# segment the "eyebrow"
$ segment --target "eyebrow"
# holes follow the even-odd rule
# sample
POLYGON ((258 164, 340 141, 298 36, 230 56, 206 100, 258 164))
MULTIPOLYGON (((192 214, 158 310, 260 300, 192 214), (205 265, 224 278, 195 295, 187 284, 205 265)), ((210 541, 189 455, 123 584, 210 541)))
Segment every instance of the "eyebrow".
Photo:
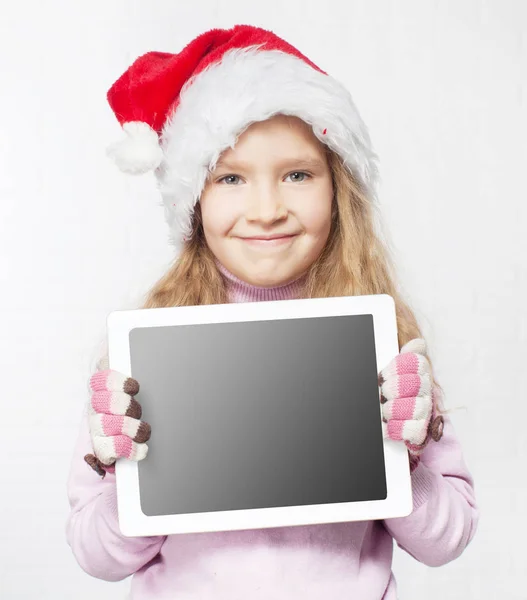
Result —
MULTIPOLYGON (((281 168, 289 167, 293 168, 320 169, 325 167, 324 161, 318 158, 310 157, 300 157, 296 158, 288 158, 281 161, 277 164, 281 168)), ((216 168, 220 168, 232 170, 250 170, 250 166, 246 163, 242 161, 229 161, 219 159, 216 165, 216 168)))

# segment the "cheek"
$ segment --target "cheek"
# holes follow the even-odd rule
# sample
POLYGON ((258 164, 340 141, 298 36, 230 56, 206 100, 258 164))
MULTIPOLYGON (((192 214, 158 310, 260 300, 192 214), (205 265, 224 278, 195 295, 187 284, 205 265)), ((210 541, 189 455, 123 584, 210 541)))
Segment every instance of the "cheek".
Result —
POLYGON ((300 221, 307 233, 317 236, 328 234, 331 223, 331 198, 324 198, 322 201, 319 195, 310 202, 304 203, 299 209, 297 214, 300 221))
POLYGON ((228 233, 239 217, 237 208, 235 203, 229 203, 213 197, 204 197, 201 202, 201 212, 204 231, 207 236, 219 236, 228 233))

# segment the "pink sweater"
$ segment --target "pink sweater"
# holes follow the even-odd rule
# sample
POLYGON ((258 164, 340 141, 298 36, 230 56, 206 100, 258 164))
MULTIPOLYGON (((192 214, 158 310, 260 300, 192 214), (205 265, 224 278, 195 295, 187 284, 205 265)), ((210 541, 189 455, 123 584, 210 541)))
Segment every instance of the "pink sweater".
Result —
MULTIPOLYGON (((90 575, 108 581, 118 581, 132 575, 130 599, 135 600, 154 599, 161 600, 324 600, 328 599, 393 600, 397 598, 396 583, 391 570, 393 541, 420 562, 430 566, 440 566, 459 557, 474 536, 479 516, 474 494, 473 481, 464 461, 461 448, 449 418, 445 416, 444 434, 439 442, 431 442, 424 451, 420 464, 412 474, 414 511, 408 517, 378 521, 314 525, 268 529, 132 538, 120 534, 117 513, 115 475, 109 473, 103 481, 82 459, 85 454, 92 452, 87 420, 83 418, 68 481, 68 495, 71 509, 66 528, 68 542, 80 566, 90 575)), ((228 282, 230 302, 239 302, 295 298, 300 280, 277 288, 256 288, 241 281, 220 266, 228 282)))

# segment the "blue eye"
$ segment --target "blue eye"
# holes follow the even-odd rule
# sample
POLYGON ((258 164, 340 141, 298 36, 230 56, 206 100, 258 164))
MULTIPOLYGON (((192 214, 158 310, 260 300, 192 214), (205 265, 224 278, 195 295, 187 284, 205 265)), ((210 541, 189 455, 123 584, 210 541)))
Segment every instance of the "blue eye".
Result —
POLYGON ((287 177, 294 175, 298 176, 298 175, 302 176, 302 179, 295 179, 292 181, 301 182, 306 181, 304 180, 310 177, 310 176, 308 173, 304 172, 292 172, 294 173, 290 173, 287 177))
MULTIPOLYGON (((307 179, 313 177, 309 173, 305 172, 297 171, 298 172, 293 172, 288 175, 286 179, 290 177, 295 176, 292 182, 303 182, 307 179)), ((232 174, 233 175, 228 175, 221 178, 216 183, 224 183, 228 185, 238 185, 240 178, 239 176, 232 174)))
MULTIPOLYGON (((234 178, 239 179, 239 176, 235 175, 227 175, 229 176, 225 176, 218 180, 218 183, 221 183, 228 179, 230 179, 234 178)), ((229 185, 231 185, 230 183, 229 185)))

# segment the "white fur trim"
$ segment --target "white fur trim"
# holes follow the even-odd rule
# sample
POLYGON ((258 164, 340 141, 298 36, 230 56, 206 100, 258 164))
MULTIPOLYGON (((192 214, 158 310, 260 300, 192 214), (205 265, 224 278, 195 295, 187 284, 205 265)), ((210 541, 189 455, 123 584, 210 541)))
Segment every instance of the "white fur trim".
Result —
POLYGON ((108 147, 107 151, 107 155, 114 160, 121 171, 131 174, 143 174, 156 168, 160 165, 163 158, 163 153, 159 143, 159 139, 158 135, 148 124, 138 121, 124 123, 123 127, 126 137, 108 147))
POLYGON ((252 123, 265 120, 276 114, 297 116, 312 126, 315 135, 343 158, 349 169, 359 177, 373 201, 377 176, 377 157, 371 147, 369 134, 347 89, 335 79, 316 70, 301 59, 280 51, 259 50, 259 45, 247 48, 235 49, 225 54, 223 59, 188 81, 182 90, 178 107, 167 119, 160 138, 165 157, 156 173, 165 208, 165 216, 169 226, 171 242, 179 251, 184 236, 189 236, 193 210, 205 184, 209 169, 213 169, 222 152, 229 147, 233 148, 239 135, 252 123))

